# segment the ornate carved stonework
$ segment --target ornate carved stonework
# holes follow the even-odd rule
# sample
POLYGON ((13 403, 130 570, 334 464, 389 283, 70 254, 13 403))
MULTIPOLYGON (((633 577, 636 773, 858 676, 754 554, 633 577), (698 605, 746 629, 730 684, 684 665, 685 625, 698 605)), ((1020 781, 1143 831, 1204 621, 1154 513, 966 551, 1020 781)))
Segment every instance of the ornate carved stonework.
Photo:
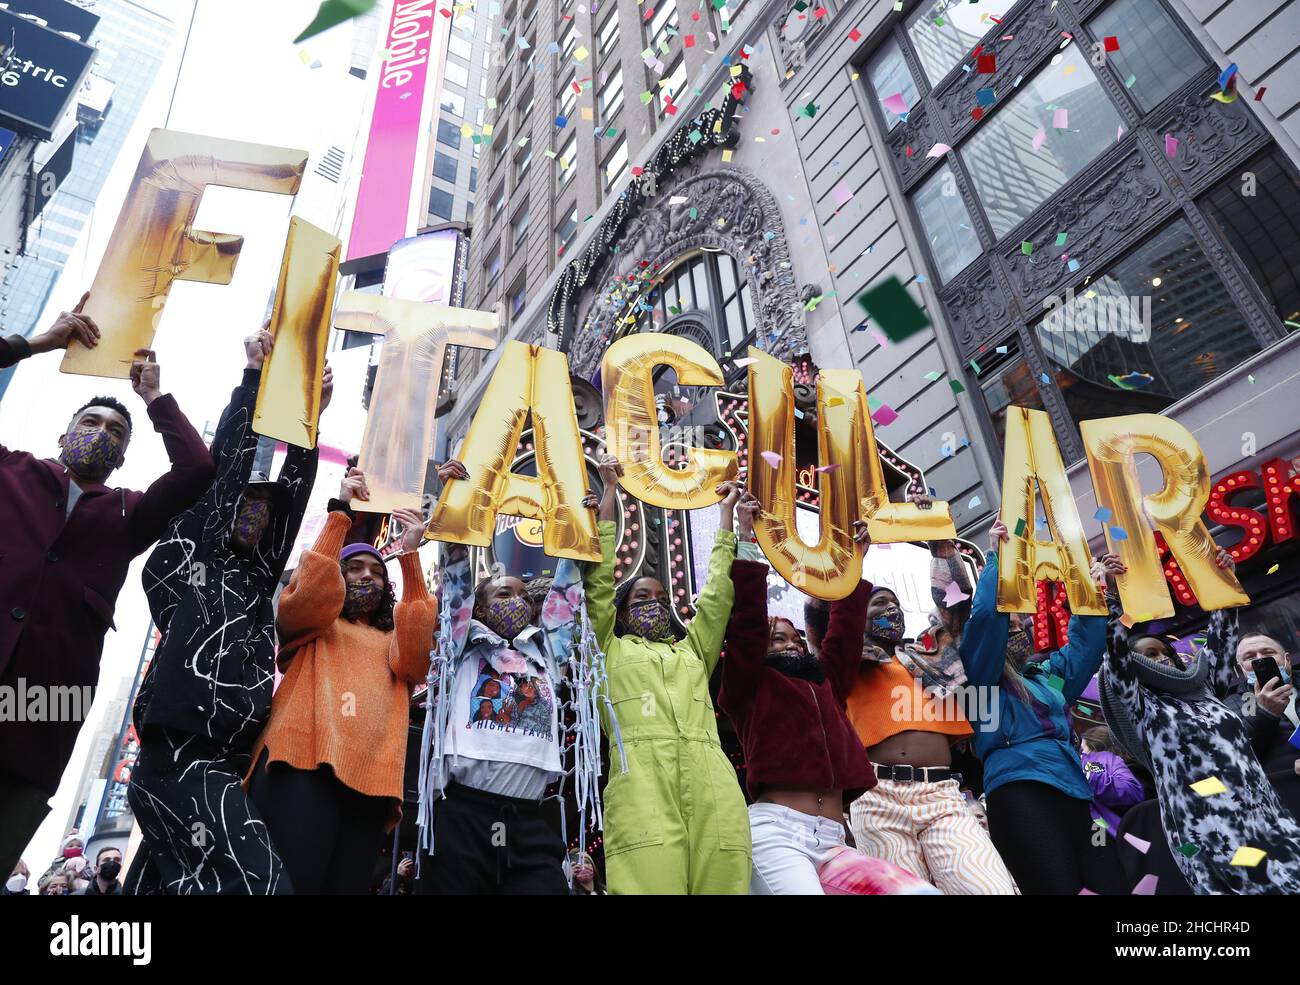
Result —
POLYGON ((1004 294, 1000 282, 985 260, 981 260, 944 291, 943 298, 946 314, 960 348, 964 356, 977 352, 983 344, 1001 335, 1011 326, 1018 324, 1018 316, 1004 294))
POLYGON ((798 71, 805 64, 808 53, 827 35, 829 24, 838 5, 830 2, 808 5, 801 12, 792 6, 787 17, 777 28, 780 61, 784 69, 798 71), (814 15, 817 7, 825 7, 827 13, 819 18, 814 15))
MULTIPOLYGON (((1042 60, 1062 42, 1061 31, 1067 29, 1067 23, 1053 0, 1033 0, 994 29, 991 35, 995 40, 989 49, 996 52, 996 71, 990 74, 961 70, 959 65, 934 90, 933 97, 940 109, 943 125, 952 139, 945 141, 953 145, 977 123, 970 113, 978 106, 977 90, 992 87, 999 102, 1009 99, 1016 93, 1013 83, 1020 75, 1029 76, 1042 60), (1011 41, 995 41, 1006 36, 1014 36, 1011 41)), ((996 109, 996 105, 985 112, 996 109)))
POLYGON ((926 157, 929 151, 939 140, 932 122, 923 105, 914 108, 907 120, 898 124, 886 135, 890 153, 905 190, 910 190, 928 171, 931 167, 936 165, 943 159, 926 157))
POLYGON ((1246 98, 1239 95, 1236 101, 1226 104, 1211 100, 1208 93, 1217 90, 1217 84, 1212 83, 1207 87, 1198 87, 1189 92, 1174 105, 1169 113, 1154 126, 1157 142, 1163 146, 1165 134, 1171 135, 1180 141, 1176 153, 1170 162, 1177 176, 1194 195, 1207 187, 1229 167, 1253 153, 1267 142, 1269 134, 1248 107, 1246 98))
POLYGON ((731 255, 748 275, 757 319, 758 345, 779 359, 788 360, 808 349, 800 290, 793 271, 782 217, 773 195, 756 175, 739 168, 709 171, 661 184, 658 193, 627 225, 600 278, 601 290, 588 290, 576 331, 559 346, 568 353, 573 373, 590 379, 627 310, 627 304, 638 292, 625 292, 628 275, 639 270, 666 270, 681 255, 703 248, 721 250, 731 255), (687 200, 683 205, 667 204, 675 195, 687 200))
POLYGON ((1023 310, 1031 314, 1042 309, 1043 298, 1062 294, 1066 287, 1103 268, 1111 259, 1177 207, 1176 199, 1136 143, 1128 154, 1077 193, 1061 197, 1054 206, 1039 215, 1015 243, 1003 248, 1002 259, 1011 282, 1012 293, 1023 310), (1067 231, 1067 241, 1061 248, 1055 245, 1057 234, 1067 231), (1032 255, 1023 254, 1021 241, 1033 243, 1032 255), (1072 271, 1064 257, 1079 261, 1079 269, 1072 271))

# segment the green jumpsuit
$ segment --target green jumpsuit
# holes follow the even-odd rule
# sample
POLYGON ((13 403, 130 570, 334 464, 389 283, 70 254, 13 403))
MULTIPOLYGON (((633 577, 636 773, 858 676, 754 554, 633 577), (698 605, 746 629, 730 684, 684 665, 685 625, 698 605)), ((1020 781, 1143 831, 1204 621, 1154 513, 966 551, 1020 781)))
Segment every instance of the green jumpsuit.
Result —
MULTIPOLYGON (((706 578, 684 641, 654 641, 614 633, 613 575, 616 550, 614 521, 600 522, 603 562, 587 570, 585 588, 589 614, 605 656, 608 688, 628 762, 628 773, 619 770, 616 755, 605 795, 604 849, 610 894, 747 894, 751 875, 750 829, 746 806, 734 768, 721 749, 708 682, 717 664, 734 598, 731 567, 736 554, 736 537, 730 530, 717 532, 706 578)), ((615 734, 608 721, 604 722, 607 735, 615 734)))

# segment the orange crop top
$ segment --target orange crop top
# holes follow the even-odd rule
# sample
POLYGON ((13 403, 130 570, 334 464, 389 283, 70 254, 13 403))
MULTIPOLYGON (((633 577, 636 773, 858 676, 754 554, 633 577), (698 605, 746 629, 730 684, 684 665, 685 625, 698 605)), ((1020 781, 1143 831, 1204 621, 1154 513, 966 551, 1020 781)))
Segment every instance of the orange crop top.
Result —
POLYGON ((869 748, 896 734, 906 731, 925 731, 949 735, 953 741, 972 735, 973 731, 958 702, 925 695, 918 679, 895 657, 887 664, 863 663, 847 701, 847 714, 864 745, 869 748), (900 687, 907 692, 897 692, 900 687))

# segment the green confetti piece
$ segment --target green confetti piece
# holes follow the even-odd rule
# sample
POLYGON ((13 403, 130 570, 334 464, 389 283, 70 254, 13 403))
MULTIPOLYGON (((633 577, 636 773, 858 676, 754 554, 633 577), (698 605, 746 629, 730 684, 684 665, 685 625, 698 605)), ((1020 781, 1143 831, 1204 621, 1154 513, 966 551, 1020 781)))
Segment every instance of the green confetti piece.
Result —
POLYGON ((1023 537, 1026 529, 1026 521, 1022 518, 1017 521, 1017 523, 1014 532, 1014 536, 1019 537, 1023 537))
POLYGON ((1178 848, 1179 853, 1188 858, 1192 858, 1200 852, 1200 847, 1190 842, 1182 845, 1178 848))
POLYGON ((378 0, 323 0, 312 22, 295 38, 293 43, 299 43, 345 21, 366 13, 374 7, 378 0))
POLYGON ((1053 674, 1047 676, 1046 681, 1048 686, 1058 691, 1063 691, 1065 680, 1061 677, 1053 674))
POLYGON ((925 379, 932 382, 936 382, 942 377, 942 373, 938 371, 932 371, 925 374, 925 379))
POLYGON ((1066 244, 1068 233, 1067 231, 1058 233, 1054 244, 1059 247, 1067 245, 1066 244))
POLYGON ((1131 88, 1135 84, 1136 80, 1136 74, 1131 74, 1125 81, 1125 88, 1131 88))
POLYGON ((1030 256, 1034 251, 1034 246, 1032 242, 1028 241, 1024 241, 1021 245, 1021 251, 1023 255, 1030 256))
POLYGON ((970 366, 977 375, 981 373, 981 368, 976 360, 972 359, 970 362, 970 366))
POLYGON ((941 16, 934 18, 933 23, 936 27, 942 28, 946 23, 945 19, 941 16))
POLYGON ((954 396, 965 392, 965 388, 958 380, 950 380, 950 386, 954 395, 954 396))
POLYGON ((653 98, 653 93, 647 90, 642 92, 640 95, 640 99, 643 104, 649 104, 653 98))
POLYGON ((698 129, 690 132, 688 136, 692 144, 698 144, 703 138, 702 134, 698 129))
POLYGON ((698 215, 698 209, 695 207, 690 207, 689 212, 690 218, 693 220, 697 219, 698 215))
POLYGON ((914 300, 897 277, 891 277, 878 286, 863 293, 856 298, 858 302, 892 342, 899 342, 930 326, 930 322, 924 311, 914 300))

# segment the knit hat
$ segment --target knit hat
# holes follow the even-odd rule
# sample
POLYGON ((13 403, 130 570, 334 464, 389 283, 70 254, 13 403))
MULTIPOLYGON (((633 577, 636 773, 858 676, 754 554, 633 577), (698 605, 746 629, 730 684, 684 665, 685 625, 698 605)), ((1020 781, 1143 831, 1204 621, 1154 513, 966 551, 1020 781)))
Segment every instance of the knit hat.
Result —
POLYGON ((369 554, 384 564, 385 560, 376 548, 365 541, 346 545, 341 551, 340 560, 345 562, 356 555, 363 554, 369 554))

